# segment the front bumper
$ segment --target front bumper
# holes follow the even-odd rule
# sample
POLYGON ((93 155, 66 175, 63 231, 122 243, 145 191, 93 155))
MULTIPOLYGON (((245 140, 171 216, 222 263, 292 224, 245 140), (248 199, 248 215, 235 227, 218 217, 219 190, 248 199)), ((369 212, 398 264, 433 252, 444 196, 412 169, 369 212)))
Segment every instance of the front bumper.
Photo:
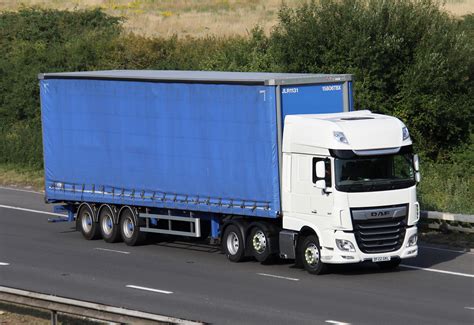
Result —
POLYGON ((406 259, 407 258, 416 257, 418 252, 418 245, 407 247, 408 238, 417 233, 417 227, 415 226, 406 229, 405 239, 400 249, 392 252, 371 254, 364 253, 358 248, 354 234, 341 231, 335 231, 333 240, 332 241, 334 244, 336 239, 343 239, 351 241, 355 248, 355 252, 349 252, 340 250, 335 244, 333 248, 323 247, 321 250, 321 261, 328 264, 342 264, 357 263, 365 261, 372 261, 373 258, 385 257, 406 259))

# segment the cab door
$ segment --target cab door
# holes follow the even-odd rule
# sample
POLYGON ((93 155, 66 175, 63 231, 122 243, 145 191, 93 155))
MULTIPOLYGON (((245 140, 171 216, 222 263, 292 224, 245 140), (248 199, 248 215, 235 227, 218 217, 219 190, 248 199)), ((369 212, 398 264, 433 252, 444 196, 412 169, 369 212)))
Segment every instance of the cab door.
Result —
POLYGON ((326 157, 301 154, 292 154, 291 179, 291 211, 296 213, 326 218, 332 216, 333 198, 333 194, 315 187, 316 180, 315 165, 318 160, 325 160, 326 164, 326 179, 327 189, 332 188, 332 183, 331 162, 326 157))
POLYGON ((312 157, 312 177, 311 198, 311 213, 319 216, 328 217, 332 216, 333 206, 332 181, 331 162, 328 158, 324 157, 312 157), (325 180, 326 184, 326 189, 320 189, 316 187, 316 183, 317 179, 316 174, 316 163, 319 161, 324 161, 326 174, 325 180))

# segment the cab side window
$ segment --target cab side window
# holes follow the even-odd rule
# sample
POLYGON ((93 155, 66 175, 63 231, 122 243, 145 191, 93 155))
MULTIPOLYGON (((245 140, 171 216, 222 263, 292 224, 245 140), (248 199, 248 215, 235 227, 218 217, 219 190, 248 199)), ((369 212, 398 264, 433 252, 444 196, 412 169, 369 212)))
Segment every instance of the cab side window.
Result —
POLYGON ((314 157, 312 163, 312 179, 313 183, 316 183, 317 179, 316 174, 316 163, 319 161, 324 161, 325 163, 325 173, 326 175, 325 180, 327 188, 332 186, 331 165, 330 160, 322 158, 318 158, 314 157))

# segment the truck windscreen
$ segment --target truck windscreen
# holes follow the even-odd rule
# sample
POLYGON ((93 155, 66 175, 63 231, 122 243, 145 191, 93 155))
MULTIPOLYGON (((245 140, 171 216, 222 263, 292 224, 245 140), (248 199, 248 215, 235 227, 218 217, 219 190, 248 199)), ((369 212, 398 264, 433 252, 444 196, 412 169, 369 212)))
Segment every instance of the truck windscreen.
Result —
POLYGON ((336 189, 345 192, 356 192, 379 191, 398 189, 410 187, 415 185, 415 173, 413 167, 413 155, 408 153, 398 153, 400 154, 363 157, 357 156, 347 159, 335 158, 335 169, 336 189))

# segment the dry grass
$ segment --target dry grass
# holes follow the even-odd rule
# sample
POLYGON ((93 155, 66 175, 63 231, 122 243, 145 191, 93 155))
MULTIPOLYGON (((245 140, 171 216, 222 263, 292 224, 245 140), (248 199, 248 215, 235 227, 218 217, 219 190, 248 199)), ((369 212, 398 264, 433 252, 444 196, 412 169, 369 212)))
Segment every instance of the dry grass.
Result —
POLYGON ((44 186, 44 179, 42 170, 35 170, 24 168, 12 167, 14 166, 0 164, 0 185, 7 186, 11 186, 20 187, 37 190, 43 190, 44 186))
MULTIPOLYGON (((278 12, 283 0, 143 0, 24 0, 20 1, 12 0, 0 0, 0 10, 16 10, 22 6, 38 6, 44 8, 69 9, 68 10, 100 7, 108 13, 113 15, 126 17, 125 29, 134 33, 147 36, 170 36, 175 34, 181 36, 203 36, 208 34, 227 35, 246 35, 254 26, 259 25, 268 33, 276 23, 278 12)), ((474 0, 448 0, 445 5, 446 9, 456 15, 461 15, 474 12, 474 0)), ((291 7, 306 0, 285 0, 286 4, 291 7)))

